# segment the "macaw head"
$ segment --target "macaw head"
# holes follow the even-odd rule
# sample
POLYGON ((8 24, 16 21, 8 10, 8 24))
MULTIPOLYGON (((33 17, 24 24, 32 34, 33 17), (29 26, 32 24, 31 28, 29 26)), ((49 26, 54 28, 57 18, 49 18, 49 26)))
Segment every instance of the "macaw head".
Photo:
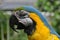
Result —
POLYGON ((28 11, 22 10, 17 10, 19 11, 15 11, 11 16, 9 22, 10 26, 14 31, 19 32, 15 30, 18 29, 20 30, 23 29, 25 30, 23 31, 29 35, 31 34, 33 29, 35 29, 36 22, 30 17, 30 13, 28 11), (16 29, 15 27, 16 25, 16 29))

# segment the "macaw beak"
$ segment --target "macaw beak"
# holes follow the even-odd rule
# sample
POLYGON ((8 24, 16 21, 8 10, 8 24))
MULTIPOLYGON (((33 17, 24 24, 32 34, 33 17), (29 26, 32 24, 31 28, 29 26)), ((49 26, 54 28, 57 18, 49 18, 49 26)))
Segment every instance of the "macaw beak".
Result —
POLYGON ((9 20, 9 25, 13 30, 17 32, 15 28, 14 29, 14 25, 16 25, 18 21, 17 22, 17 18, 13 15, 12 15, 9 20), (13 21, 14 21, 14 22, 13 23, 13 21))

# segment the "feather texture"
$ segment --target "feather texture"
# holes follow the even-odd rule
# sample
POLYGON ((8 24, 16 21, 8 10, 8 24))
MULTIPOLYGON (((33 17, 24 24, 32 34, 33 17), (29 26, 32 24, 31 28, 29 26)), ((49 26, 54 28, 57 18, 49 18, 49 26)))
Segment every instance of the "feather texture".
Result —
POLYGON ((59 40, 57 36, 53 34, 51 34, 49 28, 48 30, 48 26, 47 28, 46 26, 37 14, 33 13, 30 13, 30 17, 34 20, 35 20, 36 24, 36 28, 35 33, 34 31, 31 36, 30 34, 28 37, 29 40, 59 40))

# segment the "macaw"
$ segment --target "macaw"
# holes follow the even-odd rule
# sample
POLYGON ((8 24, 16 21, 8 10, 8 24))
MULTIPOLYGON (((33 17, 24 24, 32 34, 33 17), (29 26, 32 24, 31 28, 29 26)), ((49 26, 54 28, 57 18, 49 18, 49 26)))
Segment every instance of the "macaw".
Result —
POLYGON ((28 40, 60 40, 59 38, 60 38, 60 35, 58 35, 58 33, 53 28, 51 25, 49 25, 48 21, 46 20, 46 18, 41 14, 41 12, 34 8, 34 7, 31 6, 22 6, 22 7, 16 9, 16 10, 20 10, 19 12, 16 12, 18 15, 15 14, 13 14, 13 16, 10 17, 10 21, 9 21, 10 27, 15 31, 17 32, 14 28, 13 26, 14 26, 15 23, 17 25, 17 29, 21 30, 20 29, 24 29, 24 32, 27 33, 28 36, 28 40), (22 16, 24 16, 24 18, 23 19, 21 19, 22 18, 22 16), (25 19, 28 21, 25 21, 25 19), (18 14, 20 12, 20 14, 18 14), (26 12, 26 11, 28 11, 26 12), (20 15, 18 16, 18 15, 20 15), (21 16, 21 15, 23 15, 21 16), (24 19, 24 18, 26 18, 24 19), (16 19, 18 19, 16 20, 16 19), (22 11, 21 11, 22 10, 22 11), (25 10, 25 11, 24 11, 25 10), (15 16, 14 15, 15 15, 15 16), (19 17, 20 16, 20 17, 19 17), (23 20, 23 21, 22 21, 23 20), (29 26, 28 26, 29 25, 29 26))

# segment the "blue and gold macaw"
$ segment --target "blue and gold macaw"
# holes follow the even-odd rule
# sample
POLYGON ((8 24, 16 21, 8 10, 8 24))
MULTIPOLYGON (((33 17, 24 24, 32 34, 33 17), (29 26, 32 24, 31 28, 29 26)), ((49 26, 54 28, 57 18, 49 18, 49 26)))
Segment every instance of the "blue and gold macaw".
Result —
MULTIPOLYGON (((24 10, 29 12, 29 17, 36 23, 32 23, 36 25, 32 25, 35 27, 30 27, 30 25, 27 29, 26 27, 25 29, 25 33, 29 34, 28 35, 28 40, 59 40, 60 36, 59 34, 58 36, 58 33, 54 30, 52 26, 51 27, 45 17, 41 14, 42 13, 33 7, 31 6, 23 6, 19 8, 16 9, 19 10, 24 10), (32 29, 30 32, 30 28, 32 29), (29 30, 27 30, 28 28, 29 30)), ((21 27, 23 30, 24 28, 22 28, 23 27, 25 25, 22 26, 22 24, 21 25, 19 24, 21 26, 20 29, 21 27)), ((19 29, 18 27, 17 29, 19 29)), ((10 22, 11 22, 11 21, 10 20, 10 22)), ((11 24, 10 23, 10 25, 11 25, 11 24)))

